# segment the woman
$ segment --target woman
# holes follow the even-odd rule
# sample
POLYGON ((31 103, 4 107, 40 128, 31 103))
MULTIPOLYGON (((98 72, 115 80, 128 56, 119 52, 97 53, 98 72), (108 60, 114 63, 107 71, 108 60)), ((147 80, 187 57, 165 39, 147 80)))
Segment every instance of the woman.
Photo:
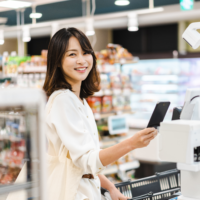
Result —
POLYGON ((112 163, 129 152, 135 149, 147 146, 153 138, 157 135, 157 131, 153 128, 147 128, 137 133, 130 138, 118 144, 103 150, 99 150, 98 132, 93 114, 85 99, 99 90, 100 79, 97 71, 95 54, 87 37, 81 31, 74 28, 60 29, 53 37, 50 42, 48 50, 46 79, 43 87, 49 99, 47 105, 46 116, 49 161, 48 162, 48 184, 49 200, 101 200, 100 187, 106 188, 110 193, 112 200, 124 200, 128 198, 121 194, 109 180, 101 173, 106 166, 112 163))

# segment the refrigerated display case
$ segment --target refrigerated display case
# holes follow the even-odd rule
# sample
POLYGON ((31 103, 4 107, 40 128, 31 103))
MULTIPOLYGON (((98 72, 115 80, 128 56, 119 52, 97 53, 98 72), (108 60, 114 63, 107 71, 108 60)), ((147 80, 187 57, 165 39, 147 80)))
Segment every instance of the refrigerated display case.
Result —
POLYGON ((46 177, 46 169, 45 162, 46 164, 45 153, 46 149, 45 147, 44 124, 44 115, 43 117, 45 102, 45 96, 42 91, 34 89, 22 89, 17 88, 13 89, 1 89, 0 94, 0 200, 25 200, 29 199, 46 200, 46 189, 45 185, 46 177))
POLYGON ((144 127, 147 120, 148 120, 154 108, 156 103, 160 101, 170 101, 171 103, 166 119, 171 119, 173 108, 177 106, 182 106, 184 102, 184 98, 185 94, 187 88, 193 88, 200 87, 200 83, 199 79, 200 73, 200 58, 194 58, 190 59, 171 59, 145 60, 141 60, 137 63, 133 64, 127 64, 123 65, 122 73, 131 75, 131 79, 133 91, 131 94, 131 107, 134 112, 135 110, 135 119, 138 118, 142 119, 146 122, 142 122, 144 127))

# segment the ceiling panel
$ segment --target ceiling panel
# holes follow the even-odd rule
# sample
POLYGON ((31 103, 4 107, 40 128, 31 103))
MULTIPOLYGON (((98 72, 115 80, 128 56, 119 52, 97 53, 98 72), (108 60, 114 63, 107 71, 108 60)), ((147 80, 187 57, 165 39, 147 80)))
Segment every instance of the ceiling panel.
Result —
MULTIPOLYGON (((37 19, 37 22, 41 22, 60 19, 78 17, 78 16, 82 16, 82 0, 68 0, 70 1, 65 0, 65 1, 47 4, 45 5, 38 5, 36 9, 37 12, 41 12, 43 15, 41 19, 37 19)), ((147 8, 149 0, 130 0, 130 4, 127 6, 116 6, 114 3, 115 0, 96 0, 96 10, 95 14, 100 14, 117 12, 131 10, 138 9, 147 8)), ((0 12, 0 17, 7 17, 8 19, 6 25, 16 25, 16 12, 15 10, 12 10, 8 11, 0 12)), ((178 4, 180 0, 154 0, 155 4, 155 6, 160 6, 178 4)), ((29 15, 32 11, 32 8, 26 8, 25 13, 25 24, 31 23, 31 18, 30 20, 29 15)), ((200 0, 196 0, 196 1, 200 1, 200 0)))
MULTIPOLYGON (((41 5, 37 7, 36 6, 36 11, 43 14, 42 18, 38 19, 37 18, 37 22, 42 22, 52 20, 62 19, 67 18, 77 17, 82 15, 82 1, 80 0, 73 0, 71 1, 66 1, 55 3, 45 5, 41 5)), ((25 23, 31 23, 31 18, 30 20, 29 16, 32 10, 30 9, 32 8, 27 8, 25 12, 25 19, 26 19, 25 23)))
POLYGON ((179 4, 180 0, 154 0, 154 5, 157 6, 163 6, 168 5, 179 4))
POLYGON ((96 0, 96 10, 95 14, 99 14, 115 12, 124 11, 130 10, 137 9, 147 8, 148 6, 148 4, 149 0, 130 0, 130 4, 127 6, 117 6, 114 4, 115 0, 96 0))

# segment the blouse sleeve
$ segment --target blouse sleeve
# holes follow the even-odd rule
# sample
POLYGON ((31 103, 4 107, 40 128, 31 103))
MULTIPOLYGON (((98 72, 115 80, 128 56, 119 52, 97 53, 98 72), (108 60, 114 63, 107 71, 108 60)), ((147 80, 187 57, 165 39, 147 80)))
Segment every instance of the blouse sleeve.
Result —
POLYGON ((102 164, 99 157, 99 153, 100 149, 96 148, 91 135, 85 127, 79 110, 78 109, 78 105, 76 105, 73 98, 66 92, 66 93, 58 95, 55 99, 50 113, 51 121, 52 125, 55 127, 56 131, 62 142, 69 151, 69 153, 74 164, 78 167, 82 168, 84 171, 84 173, 99 174, 105 168, 102 164))

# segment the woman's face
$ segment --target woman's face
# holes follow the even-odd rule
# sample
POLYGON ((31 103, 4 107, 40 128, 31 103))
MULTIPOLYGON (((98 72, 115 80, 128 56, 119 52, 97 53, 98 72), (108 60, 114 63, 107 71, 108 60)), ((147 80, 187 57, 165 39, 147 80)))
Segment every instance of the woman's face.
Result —
POLYGON ((92 68, 93 64, 93 59, 92 55, 87 53, 83 51, 77 38, 73 37, 72 36, 69 40, 69 44, 63 59, 62 62, 62 67, 64 72, 65 78, 71 85, 79 83, 81 84, 82 81, 86 79, 89 73, 92 68))

